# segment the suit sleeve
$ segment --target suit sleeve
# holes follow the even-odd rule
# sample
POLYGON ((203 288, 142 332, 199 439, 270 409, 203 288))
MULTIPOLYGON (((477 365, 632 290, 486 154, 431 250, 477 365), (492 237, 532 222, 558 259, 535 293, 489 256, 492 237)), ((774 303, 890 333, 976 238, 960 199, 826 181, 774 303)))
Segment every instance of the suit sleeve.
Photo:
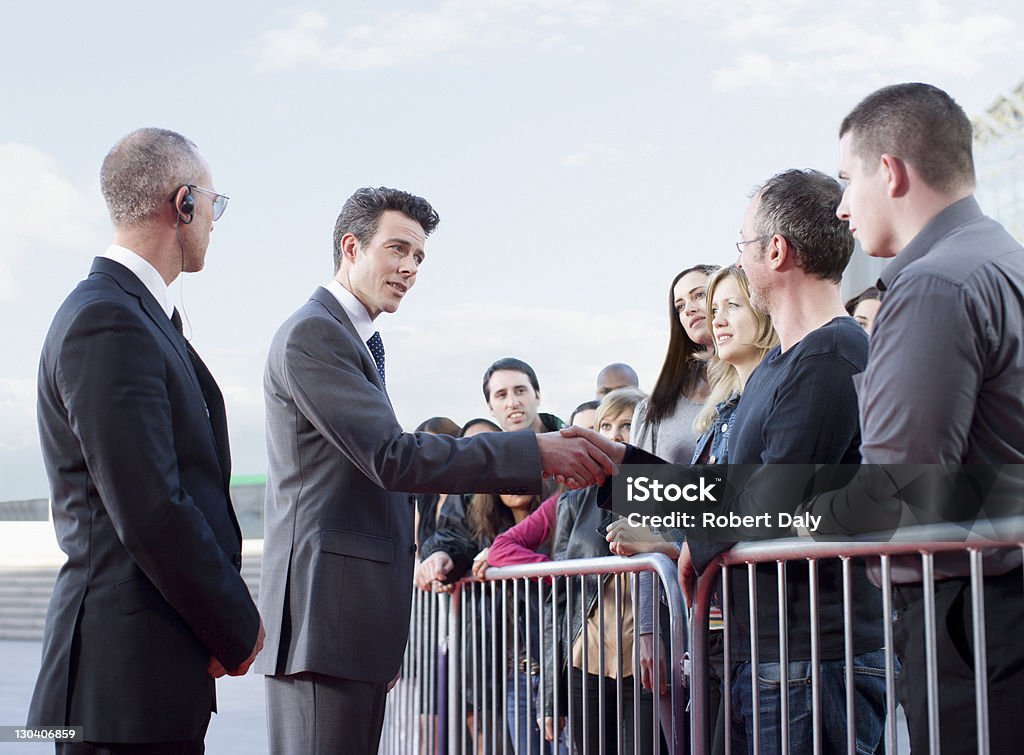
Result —
POLYGON ((248 657, 255 643, 260 620, 244 582, 179 478, 179 459, 175 447, 171 401, 168 388, 167 347, 159 343, 134 310, 106 300, 83 308, 68 332, 55 366, 55 379, 73 431, 79 441, 104 510, 125 550, 167 601, 226 668, 233 669, 248 657))
POLYGON ((289 393, 300 411, 326 440, 338 448, 369 478, 382 488, 393 491, 466 493, 479 492, 539 492, 541 477, 540 453, 533 431, 482 434, 469 439, 457 439, 446 436, 403 432, 384 393, 367 376, 362 363, 370 357, 358 351, 363 347, 334 321, 322 316, 298 319, 281 337, 285 338, 282 371, 285 385, 275 385, 276 375, 271 376, 270 390, 289 393))

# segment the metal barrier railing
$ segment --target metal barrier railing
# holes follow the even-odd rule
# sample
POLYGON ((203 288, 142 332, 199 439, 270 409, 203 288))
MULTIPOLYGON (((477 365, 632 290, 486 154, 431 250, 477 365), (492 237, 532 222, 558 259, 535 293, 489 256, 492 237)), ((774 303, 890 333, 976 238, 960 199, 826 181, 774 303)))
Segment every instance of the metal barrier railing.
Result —
MULTIPOLYGON (((690 627, 693 669, 691 711, 692 753, 703 755, 709 751, 708 703, 709 687, 709 611, 717 584, 722 586, 721 600, 724 617, 724 691, 732 688, 729 631, 729 570, 745 566, 748 575, 750 615, 750 656, 754 739, 752 750, 760 752, 758 689, 757 603, 755 569, 758 564, 776 563, 778 592, 780 689, 787 689, 786 667, 789 629, 786 623, 786 564, 806 561, 809 576, 812 719, 814 753, 821 752, 820 646, 818 563, 825 559, 838 559, 842 565, 845 687, 846 693, 846 751, 856 753, 854 704, 851 578, 851 559, 876 556, 880 563, 885 670, 885 706, 884 740, 886 753, 897 753, 895 676, 896 666, 893 645, 893 556, 919 556, 924 608, 924 649, 926 660, 926 687, 930 752, 936 755, 940 752, 935 600, 935 554, 966 551, 969 557, 977 745, 977 753, 989 753, 988 692, 984 596, 983 551, 994 548, 1018 548, 1024 556, 1024 516, 989 522, 980 522, 969 528, 955 524, 927 525, 905 528, 883 542, 872 541, 869 535, 849 542, 817 542, 808 538, 792 538, 737 546, 712 563, 698 579, 690 627)), ((789 724, 788 695, 781 695, 779 708, 781 751, 787 753, 789 724)), ((731 721, 731 694, 723 693, 724 721, 731 721)), ((726 731, 725 752, 731 752, 731 736, 726 731)))
MULTIPOLYGON (((400 681, 389 696, 380 753, 537 753, 550 751, 534 728, 534 721, 549 707, 555 722, 566 719, 559 752, 604 753, 606 733, 618 739, 618 752, 661 752, 662 730, 672 754, 688 750, 682 661, 687 637, 686 617, 674 563, 662 554, 645 554, 628 558, 606 557, 489 568, 486 581, 464 580, 454 585, 451 593, 414 593, 409 639, 400 681), (640 572, 654 574, 654 605, 642 609, 652 611, 655 653, 662 642, 659 604, 668 606, 666 661, 669 711, 665 722, 657 699, 651 704, 650 729, 654 750, 641 748, 641 730, 649 721, 640 713, 639 642, 632 642, 633 681, 625 681, 622 624, 627 615, 637 628, 641 609, 636 600, 640 572), (593 668, 589 645, 596 639, 598 651, 596 701, 588 683, 575 684, 561 674, 572 665, 559 641, 552 645, 550 637, 571 636, 574 620, 579 622, 583 670, 593 668), (601 577, 599 590, 613 596, 614 609, 607 627, 603 602, 591 617, 591 606, 578 597, 588 595, 588 578, 601 577), (590 637, 589 622, 597 620, 597 637, 590 637), (624 613, 625 595, 631 596, 630 614, 624 613), (533 688, 533 670, 538 671, 536 698, 533 688), (604 647, 614 643, 614 652, 609 659, 604 647), (596 742, 590 717, 597 717, 596 742), (520 657, 525 658, 525 673, 520 673, 520 657), (614 722, 615 729, 609 732, 606 717, 614 722), (631 727, 632 741, 624 740, 631 727), (631 697, 632 710, 624 708, 631 697), (536 670, 529 664, 538 658, 536 670)), ((654 689, 659 686, 659 664, 653 663, 654 689)))
MULTIPOLYGON (((589 608, 575 596, 585 594, 588 575, 610 575, 614 589, 613 629, 605 626, 604 611, 597 610, 598 633, 604 638, 613 630, 614 658, 606 658, 604 641, 598 644, 600 676, 614 663, 615 690, 600 685, 590 700, 585 685, 578 703, 568 694, 562 752, 604 753, 604 715, 613 705, 616 730, 622 738, 626 716, 622 660, 623 592, 636 596, 640 571, 656 574, 653 606, 631 606, 634 628, 641 610, 653 612, 654 648, 658 649, 662 628, 657 613, 663 596, 668 609, 668 712, 664 715, 656 700, 650 715, 656 751, 660 748, 659 730, 664 732, 670 753, 709 753, 710 733, 708 722, 709 610, 719 577, 744 567, 749 579, 751 681, 755 738, 751 749, 759 753, 761 727, 780 723, 780 751, 789 751, 789 696, 781 694, 775 721, 761 721, 757 699, 758 644, 756 566, 775 563, 778 615, 780 687, 786 689, 790 628, 787 623, 787 564, 806 564, 810 599, 810 675, 813 752, 822 752, 819 564, 835 558, 841 566, 845 722, 855 722, 852 574, 854 558, 878 559, 884 658, 885 752, 898 753, 896 725, 896 661, 893 643, 894 558, 910 556, 919 564, 925 611, 923 632, 930 752, 940 752, 935 602, 937 553, 967 552, 971 598, 977 752, 989 753, 989 737, 983 552, 993 548, 1024 549, 1024 517, 1000 520, 997 528, 980 522, 969 532, 957 524, 906 527, 884 543, 862 538, 846 542, 818 542, 804 537, 735 546, 706 569, 698 583, 689 625, 673 562, 659 554, 564 561, 489 569, 485 581, 463 580, 449 594, 415 592, 408 645, 401 679, 389 697, 381 753, 531 753, 550 750, 529 735, 518 750, 509 737, 521 706, 529 729, 546 706, 545 688, 551 688, 553 718, 563 717, 560 689, 564 689, 560 646, 545 649, 546 632, 520 632, 525 627, 571 628, 574 617, 582 619, 582 668, 589 668, 586 615, 589 608), (549 657, 550 663, 539 662, 537 696, 514 667, 524 650, 528 659, 549 657), (601 722, 595 739, 579 722, 595 708, 601 722), (693 678, 684 680, 684 654, 689 649, 693 678), (690 716, 683 711, 689 698, 690 716)), ((724 690, 731 690, 729 578, 722 579, 724 690)), ((856 725, 846 725, 845 751, 856 752, 856 725)), ((632 742, 622 742, 624 751, 640 752, 639 727, 634 726, 632 742)), ((722 695, 725 722, 731 721, 731 694, 722 695)), ((639 695, 633 695, 632 721, 640 720, 639 695)), ((639 669, 638 643, 633 643, 632 668, 639 669)), ((654 663, 654 689, 659 688, 659 665, 654 663)), ((723 743, 727 753, 733 750, 728 730, 723 743)))

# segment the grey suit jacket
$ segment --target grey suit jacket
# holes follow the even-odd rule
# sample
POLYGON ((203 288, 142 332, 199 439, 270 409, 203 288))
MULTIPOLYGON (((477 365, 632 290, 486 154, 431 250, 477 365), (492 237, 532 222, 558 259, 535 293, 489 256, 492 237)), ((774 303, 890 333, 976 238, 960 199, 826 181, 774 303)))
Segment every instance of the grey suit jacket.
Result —
POLYGON ((402 432, 371 357, 341 305, 327 289, 319 288, 308 302, 283 324, 271 343, 264 379, 269 460, 264 549, 259 607, 267 632, 266 644, 254 667, 263 674, 291 674, 307 671, 367 682, 387 682, 397 674, 407 638, 414 558, 413 506, 410 492, 540 492, 541 469, 538 445, 532 431, 484 434, 468 439, 402 432))

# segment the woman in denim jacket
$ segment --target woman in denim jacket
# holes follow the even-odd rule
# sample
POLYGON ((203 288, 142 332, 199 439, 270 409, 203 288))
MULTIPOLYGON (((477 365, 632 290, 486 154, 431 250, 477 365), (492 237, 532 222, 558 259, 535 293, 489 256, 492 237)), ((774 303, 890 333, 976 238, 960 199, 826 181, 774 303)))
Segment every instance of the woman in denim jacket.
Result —
MULTIPOLYGON (((706 402, 695 421, 695 428, 699 434, 691 464, 726 464, 728 460, 728 441, 738 403, 747 380, 766 355, 778 342, 770 317, 751 306, 749 283, 742 269, 730 266, 716 271, 709 277, 706 292, 708 324, 714 353, 708 359, 707 375, 711 388, 706 402)), ((660 539, 634 531, 621 519, 610 526, 608 538, 612 552, 621 555, 657 550, 668 553, 665 548, 673 539, 679 554, 679 571, 681 579, 691 571, 689 553, 681 532, 661 536, 659 543, 642 542, 660 539)), ((649 690, 653 677, 652 646, 653 626, 650 609, 641 609, 638 633, 641 650, 641 679, 645 688, 649 690)), ((641 606, 648 606, 652 600, 652 580, 644 573, 640 581, 638 600, 641 606)), ((713 631, 710 642, 713 667, 716 658, 721 661, 721 631, 713 631)), ((717 681, 712 672, 711 707, 712 721, 716 715, 717 681)), ((711 630, 721 630, 721 611, 712 606, 711 630)), ((667 676, 662 659, 659 692, 665 697, 667 676)), ((688 585, 683 583, 683 589, 688 598, 688 585)), ((717 746, 712 752, 722 752, 717 746)))

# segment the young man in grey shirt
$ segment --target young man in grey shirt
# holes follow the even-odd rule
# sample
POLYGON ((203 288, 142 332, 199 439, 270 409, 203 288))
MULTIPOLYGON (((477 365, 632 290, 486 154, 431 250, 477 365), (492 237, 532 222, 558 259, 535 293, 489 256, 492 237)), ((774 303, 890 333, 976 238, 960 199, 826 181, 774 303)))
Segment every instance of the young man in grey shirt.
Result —
MULTIPOLYGON (((863 464, 1021 464, 1024 454, 1024 249, 997 222, 983 215, 975 199, 971 125, 963 111, 945 92, 927 84, 900 84, 873 92, 848 115, 840 127, 840 178, 848 183, 837 212, 870 256, 893 258, 877 282, 883 302, 871 337, 868 367, 860 388, 863 464)), ((1024 644, 1014 639, 1015 628, 1024 623, 1020 550, 985 558, 985 588, 991 752, 1020 752, 1017 723, 1024 694, 1024 644)), ((957 562, 936 557, 937 572, 947 577, 936 584, 938 648, 940 739, 942 752, 968 752, 976 749, 971 598, 965 558, 957 562)), ((895 643, 902 665, 899 687, 914 752, 929 750, 923 631, 923 591, 912 571, 897 576, 895 643)), ((962 520, 961 511, 936 510, 933 515, 962 520)))

